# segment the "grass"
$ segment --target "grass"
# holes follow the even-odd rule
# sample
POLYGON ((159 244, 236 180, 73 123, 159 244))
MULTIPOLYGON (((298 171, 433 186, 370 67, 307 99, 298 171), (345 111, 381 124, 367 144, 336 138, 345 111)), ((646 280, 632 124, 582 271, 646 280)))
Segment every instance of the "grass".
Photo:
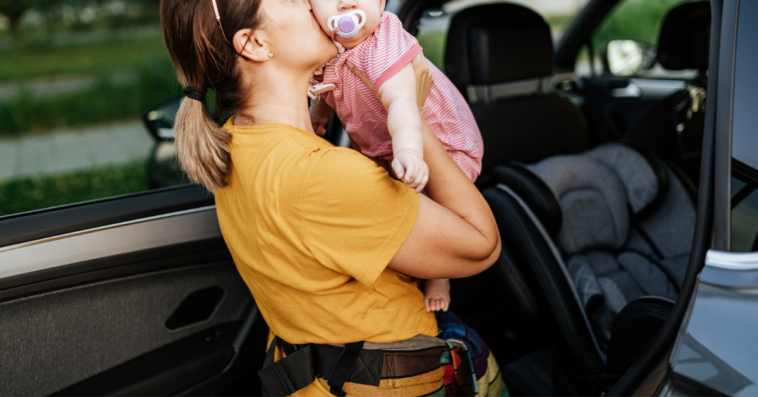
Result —
POLYGON ((141 162, 120 166, 113 166, 54 176, 43 176, 0 182, 0 216, 24 212, 107 197, 144 191, 148 188, 147 183, 146 164, 141 162))
MULTIPOLYGON (((93 43, 73 44, 59 46, 51 45, 36 40, 22 43, 15 43, 9 48, 1 51, 3 60, 0 64, 0 82, 21 81, 39 77, 75 75, 109 75, 117 72, 133 70, 148 62, 158 59, 168 60, 169 57, 161 36, 154 37, 115 38, 93 43)), ((109 35, 108 31, 97 34, 109 35)))
POLYGON ((132 69, 136 72, 137 82, 128 84, 115 84, 107 76, 102 76, 91 86, 82 90, 49 97, 34 97, 24 92, 16 98, 0 102, 0 136, 25 132, 84 125, 133 118, 138 116, 164 101, 181 95, 170 60, 158 58, 144 63, 132 69))

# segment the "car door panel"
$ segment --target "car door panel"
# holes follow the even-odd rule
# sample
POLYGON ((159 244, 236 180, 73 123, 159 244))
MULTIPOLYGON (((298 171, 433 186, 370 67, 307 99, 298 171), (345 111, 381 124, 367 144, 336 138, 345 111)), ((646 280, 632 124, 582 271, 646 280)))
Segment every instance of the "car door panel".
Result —
MULTIPOLYGON (((92 204, 112 208, 87 219, 92 228, 73 230, 85 223, 80 220, 73 226, 55 217, 59 214, 67 219, 72 211, 86 209, 89 205, 31 214, 27 219, 36 219, 36 229, 26 226, 28 233, 47 237, 0 246, 0 343, 3 353, 0 359, 0 395, 54 394, 123 394, 164 395, 181 393, 222 394, 229 386, 248 394, 259 391, 255 373, 262 363, 267 328, 257 309, 249 290, 239 275, 221 236, 214 207, 207 205, 207 197, 191 197, 172 202, 167 199, 157 205, 141 195, 92 204), (39 218, 47 218, 54 231, 45 230, 39 218), (156 211, 192 206, 196 207, 160 214, 156 211), (65 229, 65 234, 52 234, 65 229)), ((14 240, 14 236, 6 234, 5 241, 14 240)), ((20 216, 10 219, 16 221, 26 219, 20 216)), ((0 220, 0 229, 7 222, 0 220)))

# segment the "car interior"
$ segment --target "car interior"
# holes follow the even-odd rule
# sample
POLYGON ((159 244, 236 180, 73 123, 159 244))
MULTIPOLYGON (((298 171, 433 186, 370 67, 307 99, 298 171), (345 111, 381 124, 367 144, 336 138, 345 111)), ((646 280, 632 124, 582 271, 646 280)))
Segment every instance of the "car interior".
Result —
MULTIPOLYGON (((444 71, 470 104, 486 145, 482 174, 476 183, 493 211, 501 234, 502 252, 495 265, 477 276, 451 281, 451 310, 480 334, 496 356, 511 396, 605 395, 636 360, 669 316, 685 277, 695 229, 696 199, 704 121, 711 16, 708 1, 682 3, 669 11, 661 26, 656 58, 662 68, 673 71, 694 69, 699 72, 682 86, 657 97, 631 98, 612 94, 636 84, 634 78, 600 75, 555 79, 567 75, 565 58, 573 63, 591 28, 568 29, 559 49, 576 49, 570 56, 557 52, 549 23, 539 14, 523 5, 502 2, 472 6, 452 14, 445 44, 444 71)), ((0 394, 108 395, 261 395, 257 372, 263 363, 268 329, 238 273, 215 222, 214 198, 195 185, 181 186, 1 218, 0 262, 11 264, 0 271, 0 341, 5 359, 0 360, 0 374, 16 374, 0 383, 0 394)), ((404 1, 400 18, 414 34, 423 10, 441 6, 445 1, 404 1)), ((170 139, 175 103, 160 105, 166 115, 144 120, 156 139, 170 139)), ((611 8, 593 0, 576 21, 594 20, 595 26, 611 8)), ((346 146, 339 120, 331 119, 325 139, 346 146)))
MULTIPOLYGON (((484 169, 479 184, 496 217, 504 248, 497 263, 480 275, 452 282, 453 310, 482 335, 499 358, 506 382, 512 395, 597 395, 607 391, 632 363, 663 324, 675 301, 687 267, 695 219, 695 188, 691 180, 697 176, 703 125, 703 108, 692 110, 692 90, 704 87, 710 17, 708 2, 684 4, 670 11, 661 29, 659 58, 664 69, 697 69, 701 72, 688 89, 680 90, 655 104, 619 139, 590 147, 587 126, 584 112, 558 92, 530 92, 499 98, 487 97, 471 105, 485 141, 484 169)), ((465 9, 452 17, 446 51, 446 73, 459 87, 506 83, 553 74, 553 46, 548 25, 535 12, 515 4, 492 4, 465 9), (517 35, 524 40, 506 40, 517 35)))

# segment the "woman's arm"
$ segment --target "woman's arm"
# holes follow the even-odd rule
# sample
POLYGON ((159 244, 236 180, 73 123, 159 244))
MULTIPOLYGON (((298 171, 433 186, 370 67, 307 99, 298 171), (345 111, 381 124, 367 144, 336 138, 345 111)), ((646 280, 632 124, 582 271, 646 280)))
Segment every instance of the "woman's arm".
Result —
MULTIPOLYGON (((499 233, 493 214, 481 194, 449 155, 422 116, 424 136, 424 158, 430 170, 426 188, 429 198, 422 195, 418 217, 412 231, 388 265, 390 269, 419 278, 459 278, 474 275, 488 268, 498 258, 501 246, 499 233)), ((416 76, 418 107, 420 114, 433 82, 423 55, 419 54, 412 62, 416 76)), ((369 79, 355 68, 351 69, 377 94, 369 79)))

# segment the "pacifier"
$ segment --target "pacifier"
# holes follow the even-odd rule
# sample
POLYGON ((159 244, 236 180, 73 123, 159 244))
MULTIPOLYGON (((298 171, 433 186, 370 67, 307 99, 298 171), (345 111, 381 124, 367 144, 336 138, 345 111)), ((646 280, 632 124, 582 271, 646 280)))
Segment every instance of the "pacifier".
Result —
POLYGON ((332 31, 332 38, 335 33, 344 38, 351 38, 355 36, 361 28, 365 25, 367 16, 362 10, 358 9, 346 13, 332 16, 328 19, 327 24, 328 28, 332 31))

